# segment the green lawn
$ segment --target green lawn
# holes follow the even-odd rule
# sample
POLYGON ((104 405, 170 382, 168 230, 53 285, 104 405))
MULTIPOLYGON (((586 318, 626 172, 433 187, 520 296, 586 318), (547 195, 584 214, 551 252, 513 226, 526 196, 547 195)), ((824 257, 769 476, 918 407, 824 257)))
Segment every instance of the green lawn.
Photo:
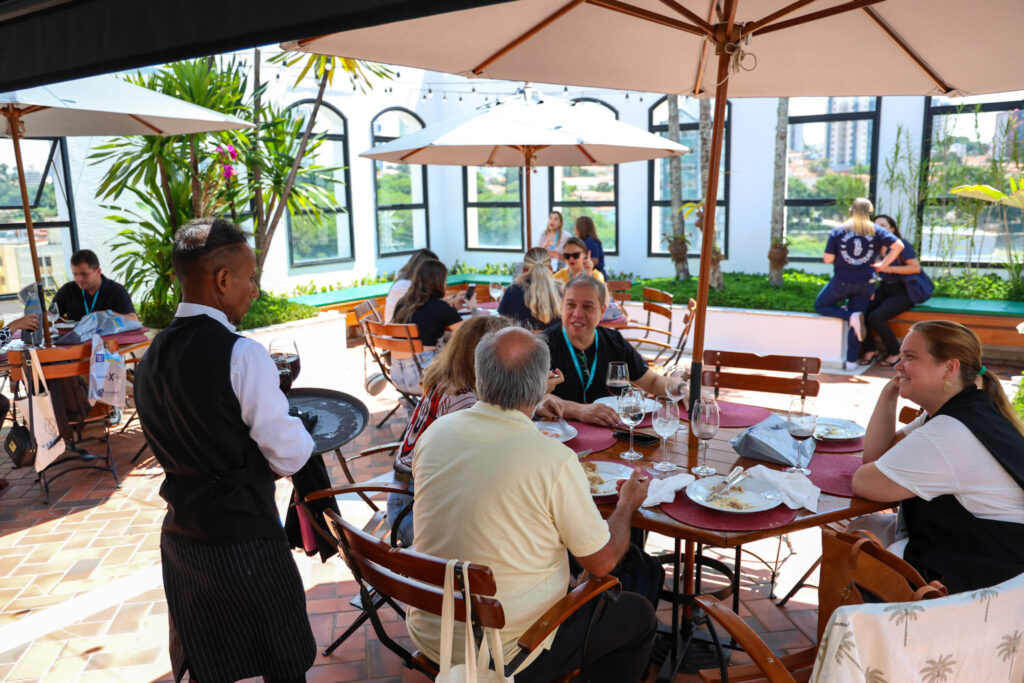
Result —
MULTIPOLYGON (((831 279, 826 275, 816 275, 797 270, 787 269, 784 273, 784 284, 779 288, 770 287, 766 274, 723 273, 724 289, 720 291, 712 289, 709 294, 710 306, 803 312, 814 312, 813 303, 819 291, 831 279)), ((690 298, 697 298, 697 277, 685 281, 678 281, 672 278, 661 278, 638 281, 630 292, 634 300, 642 300, 642 286, 648 286, 671 293, 677 303, 684 303, 690 298)))

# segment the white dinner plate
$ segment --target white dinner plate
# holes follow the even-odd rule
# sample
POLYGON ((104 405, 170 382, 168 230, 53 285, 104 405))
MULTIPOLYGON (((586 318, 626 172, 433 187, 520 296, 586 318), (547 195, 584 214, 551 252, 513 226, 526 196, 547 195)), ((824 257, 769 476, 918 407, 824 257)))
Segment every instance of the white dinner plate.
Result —
POLYGON ((783 497, 780 491, 769 484, 758 480, 746 479, 739 483, 738 490, 733 490, 708 502, 707 498, 714 486, 720 483, 726 478, 722 475, 715 475, 695 480, 686 489, 687 496, 698 505, 721 511, 737 513, 752 513, 772 509, 783 502, 783 497))
POLYGON ((545 435, 558 440, 563 443, 576 437, 578 433, 575 427, 564 422, 535 422, 537 428, 545 435))
POLYGON ((819 417, 816 422, 815 430, 813 435, 816 440, 835 441, 854 439, 864 436, 866 432, 865 428, 852 421, 839 418, 831 418, 819 417))
POLYGON ((617 481, 627 479, 632 475, 633 468, 623 464, 609 461, 591 461, 597 468, 597 473, 604 481, 595 488, 591 488, 592 495, 596 497, 616 494, 617 490, 617 481))
MULTIPOLYGON (((617 405, 618 397, 614 396, 609 396, 595 399, 592 403, 608 405, 614 410, 617 410, 617 405)), ((656 411, 658 407, 657 401, 648 398, 644 398, 644 413, 652 413, 656 411)))

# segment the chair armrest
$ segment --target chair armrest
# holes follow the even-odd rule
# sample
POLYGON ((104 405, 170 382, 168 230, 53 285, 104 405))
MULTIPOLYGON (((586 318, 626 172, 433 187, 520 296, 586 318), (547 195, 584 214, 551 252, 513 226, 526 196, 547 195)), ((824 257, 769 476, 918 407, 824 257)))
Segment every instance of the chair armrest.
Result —
POLYGON ((634 345, 647 344, 660 347, 667 350, 675 350, 675 346, 657 340, 645 338, 637 338, 635 339, 627 339, 627 341, 634 345))
POLYGON ((723 603, 708 595, 702 595, 694 599, 709 617, 725 628, 732 638, 736 640, 761 671, 764 677, 772 683, 795 683, 795 680, 780 659, 754 631, 749 625, 723 603))
MULTIPOLYGON (((792 654, 781 657, 780 661, 798 683, 807 683, 810 679, 815 661, 817 656, 818 648, 813 646, 792 654)), ((743 664, 727 668, 728 683, 763 683, 766 679, 760 667, 755 664, 743 664)), ((705 669, 697 672, 703 683, 721 683, 723 679, 719 668, 714 669, 705 669)))
POLYGON ((387 493, 408 494, 408 490, 398 485, 343 485, 336 488, 317 491, 310 494, 305 497, 305 501, 309 502, 328 497, 352 493, 360 494, 371 493, 387 493))
POLYGON ((359 458, 380 453, 397 450, 401 445, 401 441, 396 441, 380 445, 369 447, 361 450, 355 455, 345 458, 346 462, 351 462, 359 458))
POLYGON ((610 575, 602 577, 589 579, 562 598, 551 607, 520 637, 518 644, 524 651, 531 652, 541 645, 548 636, 562 623, 590 600, 605 591, 618 586, 619 582, 616 577, 610 575))
POLYGON ((640 330, 659 334, 671 337, 671 333, 667 330, 652 327, 640 324, 632 324, 618 328, 619 331, 626 330, 640 330))

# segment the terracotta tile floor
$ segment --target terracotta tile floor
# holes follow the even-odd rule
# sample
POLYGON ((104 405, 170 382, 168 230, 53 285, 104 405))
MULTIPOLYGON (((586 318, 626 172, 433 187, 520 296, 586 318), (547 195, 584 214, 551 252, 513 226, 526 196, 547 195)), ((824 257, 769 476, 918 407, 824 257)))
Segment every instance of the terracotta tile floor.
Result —
MULTIPOLYGON (((14 470, 4 457, 0 472, 12 485, 0 493, 0 681, 131 681, 170 681, 166 612, 159 565, 159 529, 165 506, 158 495, 162 472, 148 453, 135 465, 128 462, 143 442, 134 426, 112 438, 122 482, 118 489, 107 472, 79 471, 55 482, 50 505, 44 505, 30 468, 14 470)), ((812 644, 817 598, 812 588, 802 589, 786 608, 779 609, 768 596, 767 570, 745 559, 741 615, 777 651, 792 651, 812 644)), ((309 617, 319 646, 327 646, 357 615, 349 602, 355 591, 350 574, 336 558, 326 564, 296 555, 305 584, 309 617)), ((319 656, 307 680, 325 683, 423 681, 427 678, 402 670, 398 660, 375 639, 368 624, 329 658, 319 656)), ((880 386, 891 371, 876 368, 860 376, 826 374, 818 408, 820 413, 848 416, 865 424, 880 386)), ((377 421, 394 404, 391 390, 372 398, 363 392, 362 350, 357 347, 338 352, 335 370, 329 377, 302 377, 298 385, 317 384, 350 392, 365 401, 377 421)), ((777 592, 782 596, 818 555, 818 533, 814 530, 791 536, 796 553, 784 562, 777 592)), ((383 428, 369 427, 346 451, 350 456, 361 448, 399 438, 407 415, 402 411, 383 428)), ((390 462, 381 455, 357 460, 355 474, 361 480, 389 471, 390 462)), ((768 539, 750 547, 772 559, 778 543, 768 539)), ((355 517, 366 514, 363 503, 345 503, 343 513, 355 517)), ((405 638, 404 626, 392 615, 388 627, 396 637, 405 638)), ((288 490, 279 486, 278 503, 283 507, 288 490)), ((667 539, 653 538, 650 545, 667 547, 667 539)), ((333 466, 332 477, 341 483, 340 467, 333 466)), ((679 675, 677 681, 697 680, 695 675, 679 675)), ((664 608, 660 614, 667 623, 670 614, 664 608)))

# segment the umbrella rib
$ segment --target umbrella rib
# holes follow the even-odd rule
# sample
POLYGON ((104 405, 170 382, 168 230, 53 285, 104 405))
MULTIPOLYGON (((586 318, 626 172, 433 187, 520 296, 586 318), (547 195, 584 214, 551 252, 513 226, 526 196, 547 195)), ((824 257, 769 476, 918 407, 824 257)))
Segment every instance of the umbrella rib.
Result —
POLYGON ((937 86, 941 89, 943 93, 949 93, 955 89, 944 81, 939 74, 936 73, 927 62, 914 51, 892 27, 872 8, 863 8, 868 15, 897 45, 908 57, 916 63, 937 86))
POLYGON ((128 114, 129 117, 151 130, 158 135, 164 135, 164 131, 154 126, 140 117, 134 114, 128 114))
POLYGON ((493 165, 494 161, 499 149, 499 146, 495 145, 492 149, 490 156, 489 156, 485 165, 489 166, 493 165))
POLYGON ((496 61, 519 46, 575 8, 585 2, 585 0, 571 0, 571 1, 507 44, 487 58, 470 71, 476 76, 480 76, 484 70, 496 61))
POLYGON ((701 27, 696 26, 638 7, 614 0, 585 0, 586 3, 592 5, 615 11, 634 17, 703 37, 709 36, 701 27))
POLYGON ((793 19, 777 22, 761 28, 756 32, 759 35, 789 28, 813 21, 826 18, 850 11, 864 8, 871 5, 886 1, 884 0, 854 0, 851 2, 816 12, 809 13, 793 19))
POLYGON ((20 110, 22 116, 50 109, 50 107, 41 105, 30 105, 25 107, 20 110))
POLYGON ((797 0, 797 1, 754 22, 746 24, 743 28, 741 36, 753 34, 765 26, 776 20, 808 5, 818 1, 819 0, 797 0))
POLYGON ((412 156, 422 151, 426 147, 418 147, 405 154, 400 157, 400 162, 404 162, 412 156))
POLYGON ((581 145, 576 145, 577 149, 592 163, 597 163, 594 157, 581 145))
POLYGON ((714 34, 714 30, 710 23, 701 18, 701 17, 687 8, 672 0, 659 0, 663 4, 674 10, 688 19, 694 24, 705 31, 709 36, 714 34))
MULTIPOLYGON (((702 92, 703 74, 706 67, 710 47, 710 43, 707 40, 702 43, 701 49, 701 53, 693 91, 695 96, 699 96, 702 92)), ((708 24, 710 22, 715 13, 715 4, 713 1, 708 7, 708 24)))

